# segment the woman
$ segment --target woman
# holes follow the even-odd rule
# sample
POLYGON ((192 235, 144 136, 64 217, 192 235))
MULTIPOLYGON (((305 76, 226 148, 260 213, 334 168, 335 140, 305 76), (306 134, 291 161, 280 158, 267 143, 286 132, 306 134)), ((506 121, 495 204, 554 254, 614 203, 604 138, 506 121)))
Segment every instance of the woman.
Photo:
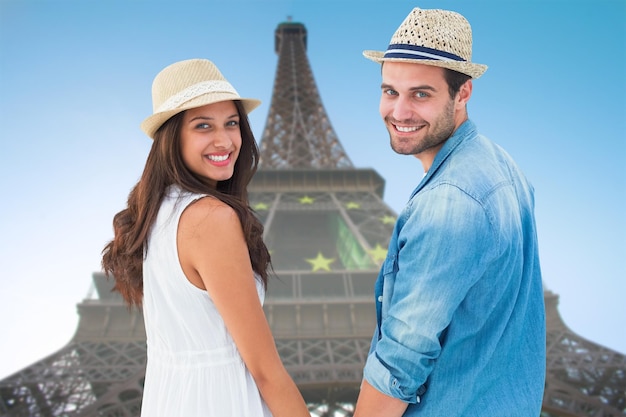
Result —
POLYGON ((199 59, 176 62, 162 70, 152 83, 153 114, 142 123, 142 130, 154 140, 141 178, 129 195, 127 207, 114 217, 114 239, 103 249, 103 271, 115 278, 115 287, 129 305, 143 308, 147 339, 147 365, 141 415, 145 417, 164 416, 205 417, 310 416, 301 394, 281 363, 262 306, 271 257, 262 239, 263 228, 249 208, 246 188, 258 165, 258 149, 246 115, 261 103, 257 100, 241 98, 211 61, 199 59))

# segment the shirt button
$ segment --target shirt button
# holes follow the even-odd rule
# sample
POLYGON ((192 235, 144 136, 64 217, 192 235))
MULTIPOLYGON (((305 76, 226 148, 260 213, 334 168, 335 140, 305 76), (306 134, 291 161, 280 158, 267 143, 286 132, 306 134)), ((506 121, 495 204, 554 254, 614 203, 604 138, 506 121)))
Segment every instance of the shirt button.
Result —
POLYGON ((381 296, 378 296, 378 302, 382 302, 383 300, 382 294, 381 296))

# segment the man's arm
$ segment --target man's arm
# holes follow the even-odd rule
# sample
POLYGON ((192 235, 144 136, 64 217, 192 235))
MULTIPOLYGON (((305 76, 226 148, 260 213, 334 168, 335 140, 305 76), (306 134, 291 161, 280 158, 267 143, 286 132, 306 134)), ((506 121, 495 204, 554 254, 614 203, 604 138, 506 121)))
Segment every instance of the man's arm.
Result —
POLYGON ((356 405, 354 417, 401 417, 406 409, 408 404, 398 399, 385 395, 377 390, 364 379, 362 383, 360 393, 356 405))

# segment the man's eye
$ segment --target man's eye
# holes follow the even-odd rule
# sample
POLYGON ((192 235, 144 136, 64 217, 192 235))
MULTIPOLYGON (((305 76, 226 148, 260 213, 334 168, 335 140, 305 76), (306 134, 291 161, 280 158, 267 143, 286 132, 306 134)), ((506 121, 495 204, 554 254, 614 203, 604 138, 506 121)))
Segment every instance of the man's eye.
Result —
POLYGON ((420 98, 424 98, 428 97, 428 94, 424 92, 416 92, 416 97, 420 98))
POLYGON ((387 90, 383 90, 383 94, 388 95, 397 95, 397 92, 395 90, 389 89, 385 89, 387 90))

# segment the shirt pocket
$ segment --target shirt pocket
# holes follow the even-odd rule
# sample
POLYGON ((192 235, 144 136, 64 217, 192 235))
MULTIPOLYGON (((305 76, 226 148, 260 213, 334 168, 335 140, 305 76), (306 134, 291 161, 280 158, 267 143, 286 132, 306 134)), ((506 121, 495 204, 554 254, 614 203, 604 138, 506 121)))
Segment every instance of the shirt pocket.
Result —
POLYGON ((383 276, 387 277, 390 274, 397 272, 397 256, 396 254, 392 254, 387 256, 382 266, 382 272, 383 276))
POLYGON ((379 323, 382 322, 383 317, 384 317, 390 301, 393 294, 395 280, 398 269, 397 254, 388 255, 388 256, 382 266, 381 272, 382 278, 380 280, 376 295, 377 299, 377 305, 379 308, 379 323))

